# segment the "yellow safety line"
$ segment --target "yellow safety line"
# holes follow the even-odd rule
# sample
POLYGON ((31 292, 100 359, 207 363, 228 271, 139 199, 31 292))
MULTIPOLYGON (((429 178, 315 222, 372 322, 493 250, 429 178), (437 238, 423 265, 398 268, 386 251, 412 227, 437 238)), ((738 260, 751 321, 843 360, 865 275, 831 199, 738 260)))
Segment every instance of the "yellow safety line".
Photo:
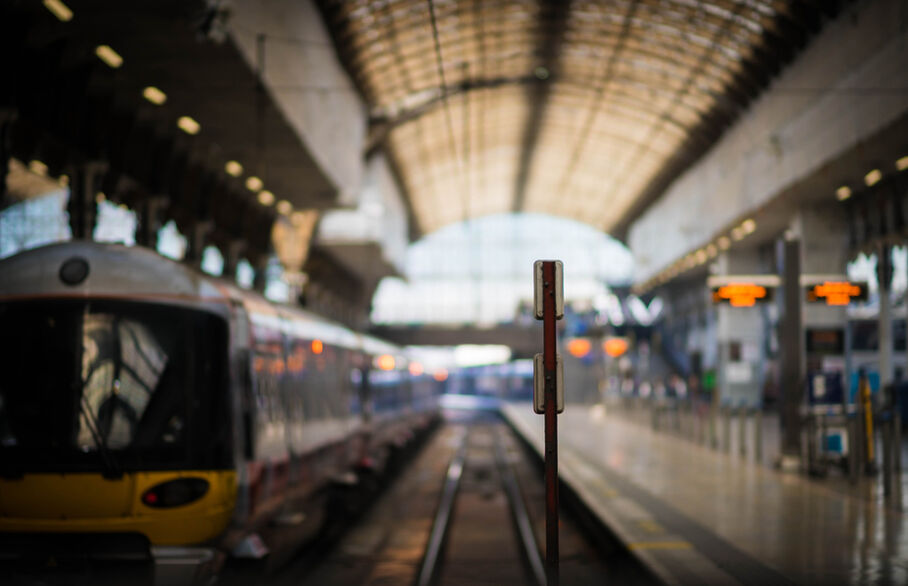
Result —
POLYGON ((683 541, 654 541, 650 542, 636 542, 628 544, 628 548, 632 550, 672 550, 691 549, 694 547, 689 542, 683 541))
POLYGON ((637 522, 638 526, 644 530, 648 532, 655 533, 659 533, 664 531, 663 527, 658 523, 652 520, 646 519, 637 522))

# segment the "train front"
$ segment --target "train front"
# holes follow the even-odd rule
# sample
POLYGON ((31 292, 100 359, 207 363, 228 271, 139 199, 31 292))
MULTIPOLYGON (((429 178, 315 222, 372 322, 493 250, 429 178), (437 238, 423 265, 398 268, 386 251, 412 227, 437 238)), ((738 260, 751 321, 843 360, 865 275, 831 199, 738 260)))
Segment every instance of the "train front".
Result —
MULTIPOLYGON (((227 363, 228 329, 226 320, 200 302, 199 285, 185 269, 143 250, 79 243, 45 247, 0 262, 0 565, 14 572, 70 571, 73 565, 99 567, 130 565, 153 577, 156 564, 160 584, 163 567, 204 566, 215 556, 213 546, 231 520, 237 483, 232 465, 227 363)), ((102 570, 93 569, 93 582, 104 575, 102 570)))

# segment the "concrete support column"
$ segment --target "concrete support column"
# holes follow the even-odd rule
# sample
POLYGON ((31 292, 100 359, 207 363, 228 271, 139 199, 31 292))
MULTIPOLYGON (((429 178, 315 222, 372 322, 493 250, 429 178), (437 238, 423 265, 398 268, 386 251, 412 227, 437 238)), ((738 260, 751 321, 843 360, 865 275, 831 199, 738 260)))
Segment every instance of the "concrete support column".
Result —
POLYGON ((166 209, 169 204, 169 197, 162 195, 149 197, 143 200, 138 209, 138 223, 136 231, 136 241, 139 245, 153 249, 157 249, 158 233, 162 225, 161 218, 162 211, 166 209))
POLYGON ((779 244, 778 255, 781 284, 779 292, 780 318, 778 328, 778 335, 780 347, 780 379, 782 438, 780 465, 785 468, 797 468, 800 461, 800 417, 799 410, 804 398, 804 343, 802 305, 802 298, 800 285, 801 265, 801 240, 789 233, 779 244))
POLYGON ((186 236, 187 240, 187 247, 184 262, 197 268, 201 266, 203 251, 207 244, 208 236, 214 227, 212 221, 198 221, 190 227, 186 236))
POLYGON ((892 251, 890 245, 882 245, 878 253, 877 271, 879 287, 878 291, 879 295, 878 330, 879 350, 878 349, 879 363, 880 389, 894 382, 893 353, 893 330, 890 294, 891 290, 892 271, 892 251))
POLYGON ((70 197, 67 205, 67 209, 73 239, 91 240, 97 220, 97 207, 96 196, 107 168, 106 163, 94 161, 78 165, 71 174, 70 197))
MULTIPOLYGON (((782 465, 797 463, 800 450, 800 409, 807 401, 808 358, 806 351, 806 337, 808 329, 839 329, 845 337, 847 317, 845 307, 832 307, 820 304, 805 305, 805 291, 800 281, 802 275, 843 275, 848 258, 848 240, 847 219, 839 206, 830 205, 825 207, 805 206, 799 209, 792 220, 779 249, 781 275, 779 336, 780 348, 783 438, 782 445, 782 465)), ((811 356, 810 369, 825 369, 830 357, 811 356)), ((844 371, 844 356, 834 358, 840 360, 844 371)))
POLYGON ((269 262, 269 256, 264 254, 255 259, 250 259, 254 269, 253 290, 263 295, 267 284, 267 273, 269 262))
POLYGON ((237 239, 231 241, 223 251, 224 261, 223 275, 233 281, 236 279, 237 267, 242 257, 246 250, 246 240, 237 239))
MULTIPOLYGON (((748 406, 753 407, 761 404, 761 366, 763 362, 762 344, 764 339, 763 322, 759 307, 734 307, 724 304, 717 307, 717 333, 719 352, 718 387, 720 404, 726 407, 748 406)), ((716 261, 717 273, 721 275, 736 275, 763 274, 767 269, 762 266, 759 251, 752 248, 721 252, 716 261)))

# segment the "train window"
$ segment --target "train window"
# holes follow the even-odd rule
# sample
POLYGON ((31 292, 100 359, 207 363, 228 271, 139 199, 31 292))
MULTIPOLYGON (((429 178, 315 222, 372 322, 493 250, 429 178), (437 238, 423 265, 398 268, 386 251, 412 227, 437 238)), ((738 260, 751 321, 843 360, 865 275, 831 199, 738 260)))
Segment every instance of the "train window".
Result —
MULTIPOLYGON (((83 321, 82 338, 83 347, 81 380, 83 385, 82 400, 84 404, 80 412, 77 442, 79 449, 86 451, 94 446, 99 433, 111 449, 123 448, 133 441, 137 426, 160 379, 169 359, 154 335, 142 323, 114 314, 86 314, 83 321)), ((160 437, 166 443, 176 443, 178 435, 184 426, 182 414, 173 413, 160 437)))
POLYGON ((226 322, 212 315, 179 307, 130 302, 54 300, 0 304, 0 331, 17 333, 0 337, 0 412, 0 462, 13 462, 36 471, 92 470, 115 461, 117 469, 136 470, 197 465, 229 465, 229 425, 226 395, 222 392, 226 377, 226 322))

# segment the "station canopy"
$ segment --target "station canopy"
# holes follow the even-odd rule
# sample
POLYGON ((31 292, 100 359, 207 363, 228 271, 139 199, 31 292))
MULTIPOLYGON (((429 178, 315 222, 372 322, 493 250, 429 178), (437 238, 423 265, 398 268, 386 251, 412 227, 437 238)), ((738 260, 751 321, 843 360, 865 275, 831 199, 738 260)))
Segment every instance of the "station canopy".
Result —
POLYGON ((386 148, 401 177, 419 234, 465 219, 508 211, 553 214, 580 220, 621 237, 629 222, 712 144, 836 7, 838 2, 763 0, 612 0, 606 1, 458 0, 318 0, 340 55, 371 109, 370 148, 386 148))

